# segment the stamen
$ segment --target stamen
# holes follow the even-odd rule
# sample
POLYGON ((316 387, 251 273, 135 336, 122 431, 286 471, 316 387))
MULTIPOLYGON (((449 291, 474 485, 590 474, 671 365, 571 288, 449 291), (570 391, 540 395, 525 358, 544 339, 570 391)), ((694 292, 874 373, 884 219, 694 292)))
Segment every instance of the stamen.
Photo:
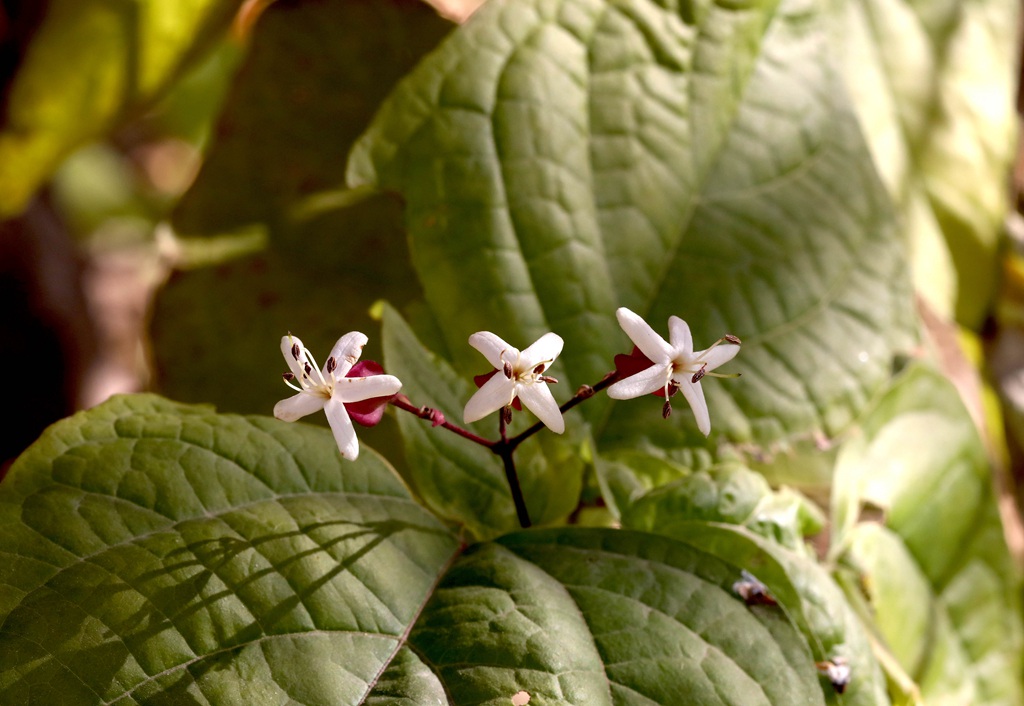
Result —
POLYGON ((535 375, 539 375, 544 372, 546 365, 545 363, 540 363, 534 368, 533 372, 535 375))
POLYGON ((312 366, 307 361, 304 365, 305 377, 309 377, 311 373, 312 369, 312 366))
POLYGON ((696 373, 694 373, 691 379, 691 383, 695 384, 700 380, 707 374, 706 369, 707 365, 705 362, 701 367, 696 373))
POLYGON ((665 403, 664 403, 662 411, 662 415, 664 419, 668 419, 672 412, 672 409, 670 400, 666 399, 665 403))
POLYGON ((507 379, 512 379, 514 374, 514 370, 512 364, 507 361, 503 361, 503 373, 507 379))
POLYGON ((550 384, 556 384, 559 382, 556 378, 549 376, 539 376, 537 379, 538 381, 543 382, 550 384))
POLYGON ((287 382, 290 382, 295 380, 295 375, 290 372, 286 372, 282 374, 283 379, 287 382))
POLYGON ((301 350, 298 343, 293 343, 291 349, 291 353, 293 357, 296 361, 300 360, 300 354, 301 350))
POLYGON ((326 368, 329 373, 333 373, 337 366, 336 359, 332 356, 328 358, 326 364, 326 368))
POLYGON ((708 353, 723 342, 727 342, 731 344, 740 345, 740 339, 732 334, 727 334, 713 343, 710 347, 703 351, 702 355, 693 362, 699 362, 703 360, 708 353))

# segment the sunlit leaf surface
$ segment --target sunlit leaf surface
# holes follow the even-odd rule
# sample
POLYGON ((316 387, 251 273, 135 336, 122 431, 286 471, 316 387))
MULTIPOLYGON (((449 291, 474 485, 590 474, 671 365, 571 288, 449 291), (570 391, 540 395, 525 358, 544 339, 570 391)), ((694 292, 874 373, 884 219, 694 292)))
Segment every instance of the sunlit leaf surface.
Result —
MULTIPOLYGON (((489 2, 411 74, 387 100, 349 161, 349 185, 398 190, 405 199, 412 259, 453 360, 462 369, 476 355, 464 342, 474 330, 493 330, 507 339, 531 341, 550 329, 563 336, 567 388, 598 381, 611 367, 611 356, 630 347, 614 320, 616 306, 627 305, 664 332, 671 313, 690 321, 698 347, 730 332, 744 339, 744 350, 730 367, 745 374, 742 380, 706 383, 714 432, 753 448, 845 429, 889 376, 893 355, 910 342, 912 310, 903 246, 885 193, 834 68, 825 21, 812 4, 792 0, 667 7, 652 0, 605 2, 595 0, 489 2)), ((585 407, 603 445, 648 436, 660 447, 703 441, 687 419, 660 422, 661 404, 632 401, 609 408, 603 398, 585 407)))

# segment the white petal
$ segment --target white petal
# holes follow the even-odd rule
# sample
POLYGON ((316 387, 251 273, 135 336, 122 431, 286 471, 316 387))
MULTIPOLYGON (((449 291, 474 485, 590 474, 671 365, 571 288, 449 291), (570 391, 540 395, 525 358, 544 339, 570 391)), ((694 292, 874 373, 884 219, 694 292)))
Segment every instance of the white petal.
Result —
POLYGON ((545 363, 555 360, 562 350, 564 343, 562 338, 556 334, 550 332, 545 334, 521 353, 519 367, 521 371, 526 372, 533 370, 538 364, 545 363))
POLYGON ((499 371, 491 377, 470 399, 467 403, 464 410, 464 420, 467 424, 476 421, 509 404, 513 398, 515 390, 515 381, 507 378, 499 371))
POLYGON ((519 354, 519 350, 511 346, 494 333, 484 331, 472 334, 469 338, 469 344, 481 353, 495 369, 502 370, 504 366, 504 360, 515 361, 519 354), (505 359, 501 357, 505 352, 505 359))
POLYGON ((678 357, 680 354, 687 355, 693 352, 693 345, 691 332, 687 322, 676 316, 669 317, 669 325, 670 343, 674 353, 673 357, 678 357))
POLYGON ((353 424, 343 403, 339 400, 333 398, 326 403, 324 409, 331 429, 340 452, 343 457, 350 460, 354 460, 358 457, 359 449, 358 441, 353 424))
POLYGON ((621 307, 616 312, 616 316, 623 330, 646 357, 656 363, 665 363, 672 359, 673 355, 672 347, 660 336, 639 316, 625 307, 621 307))
POLYGON ((321 395, 312 392, 304 391, 278 402, 275 406, 273 411, 275 417, 281 420, 291 422, 323 409, 327 400, 321 395))
POLYGON ((304 366, 306 362, 306 355, 304 346, 299 338, 291 335, 285 335, 281 341, 281 351, 292 373, 300 381, 304 373, 304 366), (298 359, 293 354, 293 347, 297 344, 298 348, 298 359))
POLYGON ((642 371, 617 382, 610 386, 607 391, 608 396, 614 399, 629 399, 649 394, 665 387, 669 380, 671 373, 671 366, 667 364, 656 364, 642 371))
POLYGON ((707 437, 711 429, 709 413, 700 382, 693 383, 688 379, 678 382, 680 390, 692 409, 699 431, 707 437))
POLYGON ((333 397, 342 402, 356 402, 376 397, 380 397, 393 395, 402 387, 402 383, 397 377, 390 375, 371 375, 373 376, 340 379, 335 382, 333 397))
POLYGON ((739 345, 723 342, 711 349, 699 352, 695 356, 695 362, 702 363, 706 363, 706 370, 710 371, 730 361, 737 355, 740 350, 741 346, 739 345))
MULTIPOLYGON (((335 378, 342 378, 358 360, 364 347, 368 340, 366 335, 356 330, 345 334, 338 340, 329 354, 335 359, 336 367, 334 374, 335 378)), ((324 376, 328 376, 325 361, 324 376)))
POLYGON ((560 434, 564 432, 565 426, 564 420, 558 405, 553 396, 547 384, 542 382, 536 382, 529 384, 518 384, 516 390, 521 402, 551 430, 560 434))

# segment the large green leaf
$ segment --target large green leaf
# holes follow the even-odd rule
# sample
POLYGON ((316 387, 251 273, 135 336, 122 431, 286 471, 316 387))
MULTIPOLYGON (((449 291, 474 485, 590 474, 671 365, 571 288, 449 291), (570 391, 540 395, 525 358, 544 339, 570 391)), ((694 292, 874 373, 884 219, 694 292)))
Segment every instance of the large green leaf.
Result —
POLYGON ((834 491, 834 551, 861 574, 877 628, 903 669, 919 683, 926 703, 1019 704, 1024 697, 1020 678, 1024 643, 1021 621, 1020 578, 1007 549, 992 486, 990 465, 975 427, 951 383, 921 365, 907 371, 865 420, 863 437, 854 438, 841 449, 834 491))
POLYGON ((1019 3, 1012 0, 974 0, 967 2, 904 0, 839 0, 833 42, 843 57, 843 72, 880 171, 898 207, 913 245, 914 283, 938 311, 972 327, 979 325, 991 302, 998 279, 998 247, 1007 205, 1006 177, 1015 156, 1017 121, 1014 100, 1018 78, 1017 68, 1019 3))
MULTIPOLYGON (((828 24, 815 4, 794 0, 680 4, 650 0, 496 0, 489 2, 411 73, 385 103, 349 159, 349 186, 398 190, 405 199, 412 259, 454 362, 462 370, 476 355, 464 342, 473 330, 494 330, 508 340, 531 341, 551 329, 567 340, 562 356, 570 389, 599 380, 629 343, 615 323, 614 310, 622 304, 642 314, 663 333, 670 313, 689 320, 699 347, 730 331, 745 340, 744 350, 731 367, 744 373, 742 381, 706 382, 714 429, 759 454, 789 440, 834 434, 848 426, 889 377, 893 355, 910 341, 913 315, 903 246, 887 199, 829 53, 828 24)), ((613 409, 603 397, 584 406, 603 446, 650 437, 658 447, 705 443, 690 421, 659 419, 660 404, 631 400, 613 409)))
POLYGON ((286 425, 273 419, 217 416, 207 407, 187 407, 149 396, 119 398, 55 425, 16 462, 0 489, 0 616, 0 702, 14 704, 82 704, 121 703, 229 704, 252 698, 260 702, 336 703, 357 701, 401 646, 430 589, 459 547, 455 538, 411 499, 397 477, 375 453, 365 449, 358 463, 343 465, 329 432, 304 425, 286 425))
POLYGON ((739 540, 677 542, 663 537, 611 530, 527 531, 464 550, 456 538, 410 498, 392 470, 367 448, 356 463, 342 463, 328 431, 266 418, 223 415, 150 396, 121 397, 53 426, 14 466, 0 490, 0 700, 6 704, 188 704, 289 703, 319 706, 346 704, 508 704, 512 694, 526 690, 535 704, 703 703, 736 706, 810 706, 825 703, 808 645, 777 606, 747 606, 731 589, 743 566, 729 556, 739 540))
POLYGON ((18 214, 39 186, 75 147, 106 132, 121 118, 153 101, 181 72, 184 67, 223 33, 241 0, 184 0, 170 3, 159 0, 48 0, 40 25, 32 36, 5 97, 0 133, 0 218, 18 214))

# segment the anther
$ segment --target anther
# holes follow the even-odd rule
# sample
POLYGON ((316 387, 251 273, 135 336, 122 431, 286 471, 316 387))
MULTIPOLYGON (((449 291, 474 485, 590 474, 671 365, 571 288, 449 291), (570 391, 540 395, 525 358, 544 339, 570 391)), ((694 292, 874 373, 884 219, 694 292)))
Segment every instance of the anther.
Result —
POLYGON ((509 361, 504 361, 503 366, 503 373, 507 379, 512 379, 514 374, 514 370, 512 365, 509 361))
POLYGON ((286 372, 281 375, 282 376, 284 380, 290 382, 295 380, 295 375, 290 372, 286 372))
POLYGON ((307 361, 304 365, 304 370, 306 375, 309 376, 312 371, 312 367, 307 361))
POLYGON ((556 378, 549 376, 539 376, 536 380, 550 384, 556 384, 559 382, 556 378))
POLYGON ((332 373, 336 369, 337 365, 336 359, 331 355, 326 362, 326 368, 328 373, 332 373))
POLYGON ((664 419, 668 419, 671 414, 672 410, 670 401, 666 399, 666 401, 663 406, 662 415, 664 419))
POLYGON ((704 377, 706 373, 706 369, 707 365, 705 364, 695 373, 694 373, 690 381, 695 384, 704 377))
POLYGON ((541 363, 536 366, 533 371, 534 375, 539 375, 544 372, 545 368, 545 364, 541 363))
POLYGON ((291 353, 294 359, 297 361, 300 359, 300 348, 298 343, 293 343, 291 349, 291 353))
POLYGON ((741 340, 736 336, 731 334, 727 334, 722 338, 729 343, 736 345, 741 345, 741 340))
POLYGON ((502 413, 504 422, 506 425, 511 424, 512 420, 512 408, 510 404, 502 408, 502 413))

